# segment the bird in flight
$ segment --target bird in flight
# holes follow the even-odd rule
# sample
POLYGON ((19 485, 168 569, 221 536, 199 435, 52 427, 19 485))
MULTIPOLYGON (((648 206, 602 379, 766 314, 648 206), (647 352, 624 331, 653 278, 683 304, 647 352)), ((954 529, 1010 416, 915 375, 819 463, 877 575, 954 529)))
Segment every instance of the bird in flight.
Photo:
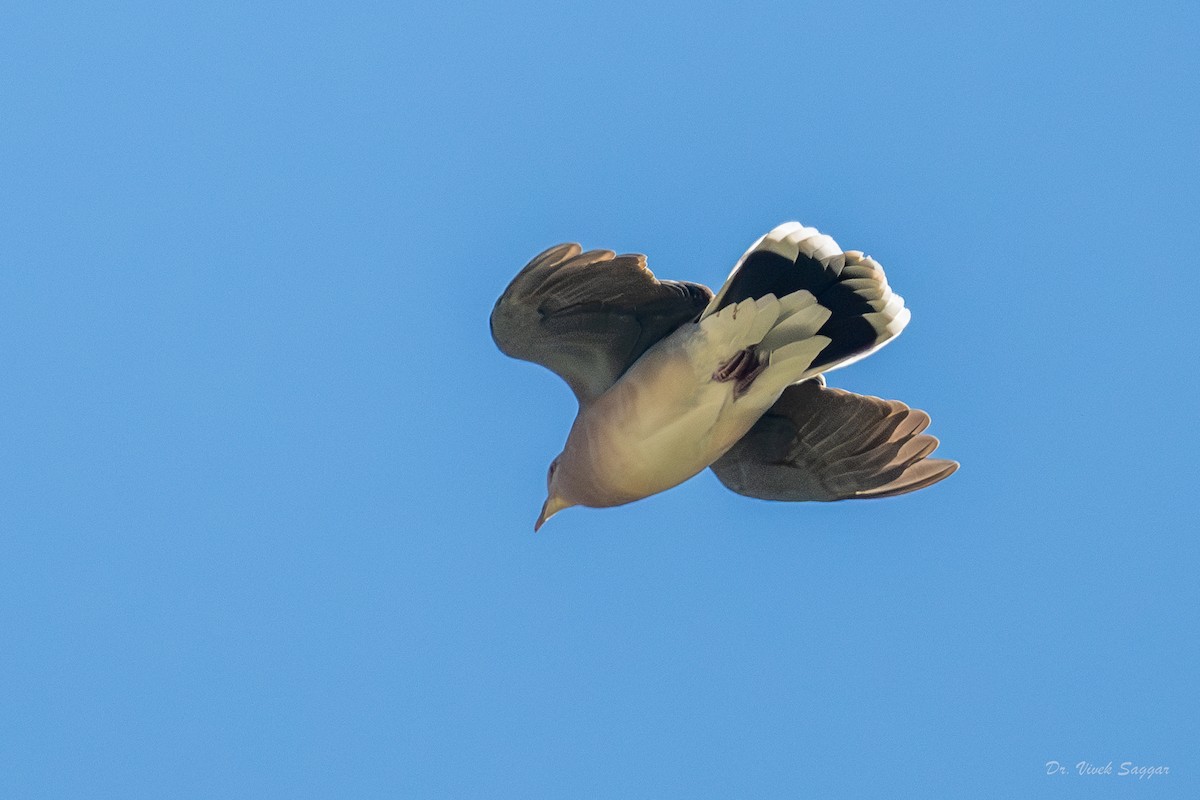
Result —
POLYGON ((581 249, 578 244, 560 244, 539 254, 520 271, 497 301, 490 318, 493 339, 504 354, 546 366, 567 381, 579 401, 579 411, 561 453, 549 464, 546 499, 534 528, 569 506, 612 507, 671 489, 709 467, 730 490, 754 498, 784 501, 824 501, 895 496, 927 487, 951 475, 959 465, 954 461, 929 458, 939 440, 924 433, 929 415, 898 402, 827 387, 822 374, 870 355, 899 334, 911 318, 902 298, 891 291, 880 264, 858 251, 843 251, 831 237, 792 221, 765 234, 742 256, 717 294, 699 283, 656 280, 643 255, 581 249))

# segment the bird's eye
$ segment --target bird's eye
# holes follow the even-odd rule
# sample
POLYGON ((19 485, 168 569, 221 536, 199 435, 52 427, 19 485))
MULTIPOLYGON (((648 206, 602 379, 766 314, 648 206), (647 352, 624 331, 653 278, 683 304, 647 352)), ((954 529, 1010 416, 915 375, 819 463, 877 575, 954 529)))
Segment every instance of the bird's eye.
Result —
POLYGON ((548 469, 547 476, 547 484, 550 483, 556 470, 557 466, 557 459, 550 464, 548 469))

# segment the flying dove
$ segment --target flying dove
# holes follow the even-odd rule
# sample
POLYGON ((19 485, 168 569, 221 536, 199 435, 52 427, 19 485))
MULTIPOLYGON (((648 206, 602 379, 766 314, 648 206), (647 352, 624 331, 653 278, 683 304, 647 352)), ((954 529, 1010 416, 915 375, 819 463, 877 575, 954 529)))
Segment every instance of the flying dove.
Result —
POLYGON ((929 416, 902 403, 826 387, 823 374, 867 356, 900 334, 911 316, 901 297, 891 291, 880 264, 858 251, 842 251, 831 237, 791 221, 764 235, 742 256, 717 294, 699 283, 656 280, 643 255, 597 250, 582 252, 579 244, 561 244, 542 252, 523 268, 497 301, 490 318, 492 336, 502 353, 550 368, 567 382, 579 401, 579 411, 561 453, 549 465, 546 500, 534 528, 569 506, 612 507, 671 489, 709 467, 726 487, 748 497, 786 501, 824 501, 895 496, 926 487, 951 475, 959 465, 953 461, 929 458, 939 441, 924 433, 929 416))

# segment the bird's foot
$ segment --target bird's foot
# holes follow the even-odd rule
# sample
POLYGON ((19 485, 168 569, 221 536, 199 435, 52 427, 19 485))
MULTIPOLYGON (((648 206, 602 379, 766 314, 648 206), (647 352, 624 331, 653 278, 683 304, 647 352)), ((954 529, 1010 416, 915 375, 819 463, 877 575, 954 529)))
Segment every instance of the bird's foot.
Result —
POLYGON ((758 375, 765 369, 766 365, 759 358, 754 348, 750 347, 740 351, 719 367, 712 375, 713 380, 720 382, 735 381, 734 396, 738 397, 745 393, 758 375))

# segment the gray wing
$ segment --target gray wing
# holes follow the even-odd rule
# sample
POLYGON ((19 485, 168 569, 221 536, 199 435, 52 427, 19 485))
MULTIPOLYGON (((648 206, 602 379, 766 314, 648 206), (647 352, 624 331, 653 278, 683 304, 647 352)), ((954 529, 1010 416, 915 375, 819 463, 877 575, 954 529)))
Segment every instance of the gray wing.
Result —
POLYGON ((921 489, 948 477, 960 466, 954 461, 926 458, 939 444, 935 437, 921 433, 931 421, 926 413, 900 403, 826 387, 822 381, 811 380, 790 386, 753 428, 710 468, 728 489, 747 496, 770 500, 794 501, 889 497, 921 489))
POLYGON ((490 318, 492 335, 500 350, 510 356, 543 365, 565 378, 582 405, 605 391, 653 344, 701 312, 713 295, 711 291, 701 284, 657 280, 647 267, 643 255, 618 255, 606 250, 581 251, 579 244, 561 244, 538 255, 521 270, 497 301, 490 318))

